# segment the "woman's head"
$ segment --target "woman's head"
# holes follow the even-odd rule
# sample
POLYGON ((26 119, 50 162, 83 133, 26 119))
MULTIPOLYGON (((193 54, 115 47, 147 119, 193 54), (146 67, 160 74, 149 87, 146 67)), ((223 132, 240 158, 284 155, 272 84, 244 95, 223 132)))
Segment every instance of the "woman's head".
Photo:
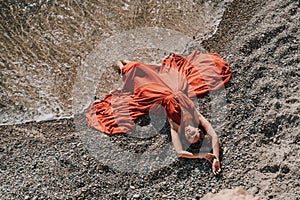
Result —
POLYGON ((201 137, 201 134, 203 134, 201 130, 201 129, 197 128, 199 127, 194 127, 190 125, 189 125, 185 127, 184 131, 184 135, 187 141, 191 144, 197 143, 201 137))

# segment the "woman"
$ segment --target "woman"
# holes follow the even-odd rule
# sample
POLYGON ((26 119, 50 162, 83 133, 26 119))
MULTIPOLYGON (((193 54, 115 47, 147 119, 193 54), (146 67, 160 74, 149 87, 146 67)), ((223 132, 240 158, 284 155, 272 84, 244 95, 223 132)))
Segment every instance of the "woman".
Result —
POLYGON ((218 137, 210 124, 196 109, 190 97, 199 97, 205 95, 210 91, 214 91, 223 87, 230 79, 231 73, 227 64, 216 54, 202 54, 198 51, 195 51, 187 57, 180 56, 174 54, 163 60, 162 65, 150 65, 138 62, 118 61, 116 65, 123 75, 124 84, 121 90, 116 90, 105 96, 103 100, 92 103, 86 115, 89 125, 104 133, 111 134, 116 134, 125 133, 134 127, 134 121, 140 117, 149 113, 162 114, 166 114, 171 128, 171 136, 175 151, 179 157, 190 158, 204 158, 211 162, 214 174, 220 173, 219 149, 218 137), (190 144, 195 143, 201 138, 201 127, 212 139, 212 145, 213 153, 199 154, 195 154, 186 150, 184 141, 188 141, 190 144))

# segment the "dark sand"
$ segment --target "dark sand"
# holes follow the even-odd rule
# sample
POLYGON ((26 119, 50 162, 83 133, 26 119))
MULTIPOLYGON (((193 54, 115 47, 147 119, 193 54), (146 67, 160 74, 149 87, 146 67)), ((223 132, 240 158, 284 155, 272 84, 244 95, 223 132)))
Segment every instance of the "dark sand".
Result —
POLYGON ((271 1, 257 1, 234 1, 227 10, 216 34, 208 40, 202 43, 207 50, 219 53, 229 64, 233 72, 233 77, 230 83, 226 88, 227 98, 227 108, 226 119, 218 129, 223 150, 222 161, 222 174, 218 177, 213 176, 209 164, 203 160, 191 160, 179 159, 170 165, 150 173, 142 174, 118 171, 103 164, 90 154, 77 133, 73 119, 5 126, 0 126, 1 135, 0 140, 0 199, 73 199, 77 198, 94 199, 128 199, 132 198, 151 199, 199 199, 208 192, 216 192, 228 188, 242 187, 250 193, 266 199, 300 199, 299 144, 299 75, 299 2, 279 0, 271 1))

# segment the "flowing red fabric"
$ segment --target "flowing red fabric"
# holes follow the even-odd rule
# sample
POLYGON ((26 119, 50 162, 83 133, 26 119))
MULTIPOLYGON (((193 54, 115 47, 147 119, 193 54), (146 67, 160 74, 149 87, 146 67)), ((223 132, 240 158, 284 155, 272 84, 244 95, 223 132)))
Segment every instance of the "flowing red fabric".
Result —
POLYGON ((109 134, 116 134, 125 133, 134 127, 134 121, 138 118, 150 112, 160 114, 165 113, 169 119, 179 124, 185 119, 181 115, 181 109, 183 108, 190 112, 194 109, 194 105, 190 98, 195 96, 200 97, 207 94, 210 91, 215 91, 220 89, 231 79, 231 72, 226 62, 217 54, 213 53, 207 54, 203 54, 196 50, 186 57, 173 54, 162 61, 162 65, 151 65, 138 62, 130 62, 122 69, 123 79, 124 83, 122 89, 116 90, 106 95, 103 100, 91 103, 86 114, 87 121, 90 126, 102 132, 109 134))

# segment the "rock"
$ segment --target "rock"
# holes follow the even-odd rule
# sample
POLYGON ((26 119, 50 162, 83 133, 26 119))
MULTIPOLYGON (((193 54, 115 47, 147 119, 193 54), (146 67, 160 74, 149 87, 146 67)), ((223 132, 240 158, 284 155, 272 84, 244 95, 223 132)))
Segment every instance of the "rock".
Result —
POLYGON ((136 199, 140 197, 140 194, 134 194, 133 197, 134 198, 136 199))
POLYGON ((39 197, 35 196, 31 199, 33 200, 37 200, 38 198, 39 197))
POLYGON ((130 187, 131 189, 135 189, 135 187, 131 185, 130 187))
POLYGON ((254 194, 253 195, 258 193, 259 191, 259 189, 258 188, 254 186, 254 187, 249 188, 248 191, 250 194, 254 194))
POLYGON ((226 189, 222 190, 218 193, 217 194, 209 193, 205 195, 202 199, 205 200, 221 200, 225 199, 236 200, 259 200, 262 198, 256 197, 253 195, 248 194, 244 189, 240 188, 236 188, 234 189, 226 189))

